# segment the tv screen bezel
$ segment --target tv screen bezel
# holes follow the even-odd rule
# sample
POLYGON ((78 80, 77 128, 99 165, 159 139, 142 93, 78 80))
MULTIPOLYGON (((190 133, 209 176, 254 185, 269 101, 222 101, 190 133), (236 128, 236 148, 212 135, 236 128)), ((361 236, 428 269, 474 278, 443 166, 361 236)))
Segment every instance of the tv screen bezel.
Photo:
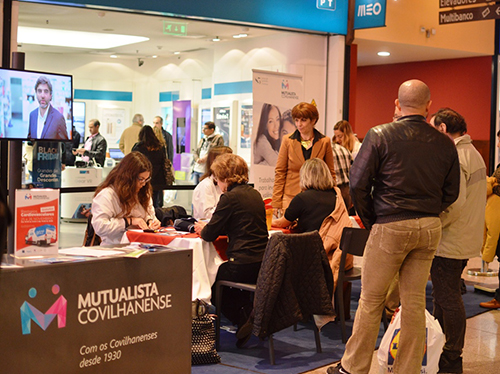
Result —
MULTIPOLYGON (((71 91, 70 102, 70 120, 71 122, 68 131, 68 125, 66 122, 66 127, 68 134, 68 139, 41 138, 29 138, 27 133, 25 137, 0 137, 0 141, 28 141, 33 142, 37 141, 58 142, 71 142, 73 135, 72 136, 73 121, 74 123, 73 112, 74 93, 73 84, 73 75, 63 73, 59 73, 44 71, 39 71, 31 70, 0 67, 0 71, 10 71, 32 73, 40 75, 46 75, 50 80, 50 76, 68 77, 70 80, 71 91)), ((29 123, 28 128, 29 130, 29 123)))

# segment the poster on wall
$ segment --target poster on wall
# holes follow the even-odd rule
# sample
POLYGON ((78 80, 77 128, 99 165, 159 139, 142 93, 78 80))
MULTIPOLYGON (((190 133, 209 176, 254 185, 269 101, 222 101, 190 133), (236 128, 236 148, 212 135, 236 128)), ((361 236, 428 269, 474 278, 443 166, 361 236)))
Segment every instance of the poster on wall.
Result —
POLYGON ((251 139, 253 119, 253 105, 241 105, 241 117, 240 132, 241 130, 240 137, 240 144, 241 148, 251 148, 251 139))
MULTIPOLYGON (((120 137, 126 127, 128 127, 126 120, 126 110, 123 108, 104 108, 100 107, 98 113, 101 124, 99 131, 105 138, 107 142, 109 148, 114 148, 118 147, 120 137)), ((131 119, 130 122, 131 125, 131 119)))
POLYGON ((291 109, 297 104, 303 100, 303 80, 301 76, 258 70, 253 70, 253 116, 256 122, 252 129, 251 141, 252 153, 252 163, 250 179, 264 198, 272 197, 276 164, 281 143, 283 137, 295 131, 295 125, 291 115, 291 109))
POLYGON ((32 166, 32 183, 35 188, 61 188, 61 170, 62 148, 62 143, 58 142, 38 141, 33 143, 32 166))
POLYGON ((229 146, 230 132, 230 107, 217 107, 213 109, 214 116, 213 116, 216 127, 216 132, 224 137, 224 145, 229 146))
POLYGON ((57 255, 58 251, 59 225, 59 189, 25 189, 23 190, 16 190, 15 198, 16 203, 15 222, 15 243, 14 252, 16 257, 57 255))
POLYGON ((174 160, 173 165, 175 170, 183 172, 187 175, 189 174, 191 166, 191 158, 190 154, 191 150, 191 100, 179 100, 177 101, 173 101, 173 130, 174 160))

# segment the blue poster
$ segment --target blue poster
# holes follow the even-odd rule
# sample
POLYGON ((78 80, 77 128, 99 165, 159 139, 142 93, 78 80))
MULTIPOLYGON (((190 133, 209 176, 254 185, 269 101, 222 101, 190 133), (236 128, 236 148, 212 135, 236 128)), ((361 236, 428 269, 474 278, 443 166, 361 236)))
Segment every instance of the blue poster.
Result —
POLYGON ((61 147, 62 143, 58 142, 36 141, 33 145, 33 159, 32 182, 35 188, 61 188, 61 162, 62 154, 61 147))

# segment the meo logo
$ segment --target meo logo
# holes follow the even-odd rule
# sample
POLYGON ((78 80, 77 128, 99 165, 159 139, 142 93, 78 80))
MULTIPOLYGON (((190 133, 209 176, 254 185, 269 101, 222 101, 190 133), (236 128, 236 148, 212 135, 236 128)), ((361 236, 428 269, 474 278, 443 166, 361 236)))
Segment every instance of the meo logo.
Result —
POLYGON ((335 11, 336 7, 336 0, 317 0, 317 7, 318 9, 335 11))
MULTIPOLYGON (((23 335, 30 334, 31 332, 31 322, 32 320, 37 324, 45 331, 57 315, 58 328, 63 328, 66 326, 66 322, 67 300, 61 295, 52 305, 45 314, 41 312, 35 307, 26 301, 22 305, 20 308, 22 331, 23 335)), ((35 288, 31 288, 28 293, 31 298, 35 298, 37 294, 37 290, 35 288)), ((61 288, 56 284, 52 286, 52 294, 57 295, 61 288)))

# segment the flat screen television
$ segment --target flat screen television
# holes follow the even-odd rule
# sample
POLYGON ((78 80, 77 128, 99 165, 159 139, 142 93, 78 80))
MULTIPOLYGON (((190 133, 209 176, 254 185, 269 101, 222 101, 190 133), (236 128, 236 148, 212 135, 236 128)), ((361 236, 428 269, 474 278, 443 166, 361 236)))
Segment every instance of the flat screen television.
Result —
POLYGON ((0 140, 60 140, 58 141, 71 139, 73 119, 73 95, 72 76, 60 74, 0 68, 0 140))

